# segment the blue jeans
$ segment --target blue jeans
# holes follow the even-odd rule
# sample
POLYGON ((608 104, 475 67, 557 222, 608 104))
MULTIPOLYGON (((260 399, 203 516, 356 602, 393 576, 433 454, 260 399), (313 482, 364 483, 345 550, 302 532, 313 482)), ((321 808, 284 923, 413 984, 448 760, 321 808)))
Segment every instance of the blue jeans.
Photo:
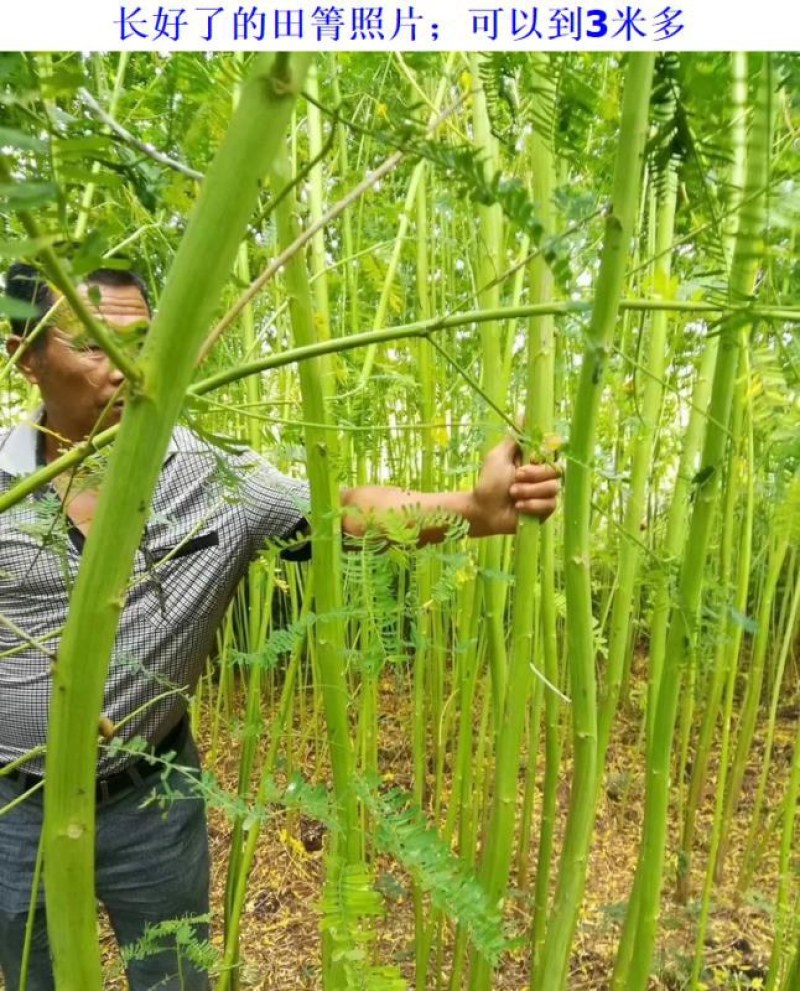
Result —
MULTIPOLYGON (((203 960, 198 953, 197 942, 209 939, 207 921, 193 921, 209 912, 209 855, 204 803, 185 774, 173 769, 165 787, 158 773, 148 777, 140 788, 132 787, 97 806, 95 868, 96 896, 106 908, 119 945, 130 953, 126 967, 130 991, 208 991, 210 984, 203 960), (140 806, 154 792, 171 796, 163 806, 155 802, 140 806)), ((0 819, 0 964, 7 991, 17 991, 34 869, 42 822, 42 792, 38 791, 0 819)), ((54 983, 48 945, 43 890, 39 890, 27 979, 27 991, 53 991, 54 983)), ((24 790, 24 784, 0 777, 0 810, 24 790)), ((175 759, 175 764, 198 768, 197 751, 190 738, 175 759)))

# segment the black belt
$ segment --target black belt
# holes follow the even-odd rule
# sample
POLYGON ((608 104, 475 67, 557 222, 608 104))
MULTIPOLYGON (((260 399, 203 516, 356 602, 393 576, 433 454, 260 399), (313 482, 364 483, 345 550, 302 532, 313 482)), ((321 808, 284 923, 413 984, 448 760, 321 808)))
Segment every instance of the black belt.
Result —
MULTIPOLYGON (((146 780, 162 770, 162 764, 158 762, 152 763, 147 756, 142 756, 132 764, 107 777, 97 780, 95 792, 97 802, 105 802, 124 791, 143 786, 146 780)), ((149 757, 162 757, 171 752, 178 752, 186 742, 189 732, 189 719, 185 714, 177 725, 157 744, 148 750, 149 757)), ((40 776, 22 770, 13 770, 2 776, 9 780, 22 783, 26 792, 43 780, 40 776)), ((0 763, 0 768, 7 766, 0 763)))

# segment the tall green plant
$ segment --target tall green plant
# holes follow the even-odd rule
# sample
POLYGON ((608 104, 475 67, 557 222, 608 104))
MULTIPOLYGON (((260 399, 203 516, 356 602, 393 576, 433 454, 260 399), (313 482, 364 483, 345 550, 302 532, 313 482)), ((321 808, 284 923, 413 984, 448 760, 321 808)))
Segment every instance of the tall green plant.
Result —
MULTIPOLYGON (((332 380, 325 359, 301 363, 300 380, 304 412, 307 465, 311 496, 310 519, 312 531, 315 582, 316 628, 316 654, 324 704, 337 819, 337 832, 329 865, 330 872, 355 870, 362 858, 363 842, 359 827, 354 779, 354 756, 348 720, 348 688, 345 676, 345 638, 342 612, 340 466, 337 451, 337 431, 330 418, 332 380)), ((307 271, 303 257, 296 255, 287 265, 285 274, 294 340, 300 346, 312 344, 317 338, 307 271)), ((348 972, 347 959, 335 956, 329 933, 324 962, 323 978, 326 989, 339 991, 347 986, 348 972)), ((293 191, 283 196, 276 212, 279 241, 284 246, 292 243, 297 233, 296 204, 293 191)), ((276 192, 291 180, 288 158, 284 156, 274 171, 276 192)))
POLYGON ((587 857, 594 819, 597 767, 597 713, 589 547, 589 525, 596 424, 601 395, 607 350, 617 318, 639 201, 654 58, 650 53, 632 55, 626 73, 611 208, 608 214, 591 322, 588 329, 570 437, 564 504, 568 645, 573 721, 573 784, 554 902, 542 955, 541 973, 543 982, 557 991, 566 985, 571 945, 583 894, 587 857))
POLYGON ((277 151, 309 58, 281 56, 259 57, 210 172, 166 282, 159 310, 138 363, 142 380, 131 394, 80 569, 54 671, 47 754, 44 847, 47 914, 58 991, 100 991, 102 983, 94 894, 94 789, 98 726, 106 673, 133 557, 147 519, 147 510, 174 422, 182 405, 195 360, 258 193, 258 180, 277 151))
MULTIPOLYGON (((514 546, 514 586, 518 591, 513 604, 507 675, 505 647, 492 665, 493 707, 499 714, 491 812, 481 864, 481 876, 492 903, 500 903, 506 890, 514 847, 513 839, 517 808, 517 791, 522 738, 534 664, 541 664, 533 652, 536 590, 539 582, 540 528, 538 521, 528 519, 521 522, 514 546)), ((552 416, 552 359, 554 323, 551 316, 530 320, 525 383, 525 430, 535 442, 528 441, 522 456, 540 456, 541 441, 550 428, 552 416)), ((551 230, 553 214, 554 172, 552 141, 538 135, 532 140, 531 157, 535 195, 551 230)), ((553 274, 543 256, 538 256, 531 268, 531 298, 533 302, 548 302, 553 296, 553 274)), ((479 956, 474 961, 470 981, 471 991, 482 991, 490 986, 492 970, 485 958, 479 956)), ((496 329, 487 325, 492 332, 490 340, 484 335, 484 358, 487 370, 496 372, 499 345, 496 329)), ((500 589, 495 590, 496 578, 485 585, 485 600, 498 609, 500 589)), ((489 615, 489 622, 499 623, 500 615, 489 615)), ((498 264, 497 254, 489 256, 489 263, 498 264)), ((490 643, 490 657, 499 649, 490 643)), ((483 557, 485 568, 492 558, 483 557)), ((488 264, 480 268, 487 273, 488 264)))
MULTIPOLYGON (((671 609, 666 654, 670 664, 665 665, 658 690, 652 740, 648 752, 648 771, 643 832, 634 890, 625 923, 614 976, 614 988, 643 991, 648 980, 660 900, 667 821, 671 748, 681 682, 687 655, 697 635, 697 616, 708 543, 726 442, 738 360, 739 328, 735 319, 727 319, 720 328, 720 348, 714 378, 709 418, 685 556, 682 560, 675 605, 671 609)), ((755 274, 763 252, 763 229, 772 132, 772 77, 768 58, 759 64, 758 95, 748 148, 745 191, 730 280, 730 295, 733 301, 752 295, 755 274)))

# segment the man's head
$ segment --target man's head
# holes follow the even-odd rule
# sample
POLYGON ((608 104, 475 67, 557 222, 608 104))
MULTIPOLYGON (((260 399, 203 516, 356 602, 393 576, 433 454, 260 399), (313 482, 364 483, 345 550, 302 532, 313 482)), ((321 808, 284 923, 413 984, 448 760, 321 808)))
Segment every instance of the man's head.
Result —
MULTIPOLYGON (((32 304, 36 310, 36 315, 28 318, 10 318, 12 336, 23 338, 28 336, 53 307, 60 295, 49 283, 41 271, 29 264, 15 261, 8 269, 5 279, 5 295, 18 301, 32 304)), ((101 268, 90 273, 84 281, 84 285, 102 287, 132 287, 138 289, 150 314, 150 305, 146 285, 141 277, 133 270, 101 268)), ((34 346, 44 342, 46 329, 38 334, 34 346)), ((57 324, 57 312, 49 323, 57 324)))
MULTIPOLYGON (((116 423, 121 415, 123 377, 101 350, 88 339, 84 329, 67 303, 63 300, 47 321, 36 342, 20 356, 19 367, 28 380, 39 387, 45 408, 48 428, 68 442, 78 442, 95 430, 116 423)), ((139 276, 129 271, 100 269, 88 275, 78 289, 94 316, 112 332, 122 334, 149 322, 150 309, 144 284, 139 276)), ((27 336, 58 302, 60 295, 34 267, 17 263, 10 268, 6 278, 6 295, 34 304, 38 316, 11 320, 11 335, 5 344, 9 355, 15 354, 27 336)))

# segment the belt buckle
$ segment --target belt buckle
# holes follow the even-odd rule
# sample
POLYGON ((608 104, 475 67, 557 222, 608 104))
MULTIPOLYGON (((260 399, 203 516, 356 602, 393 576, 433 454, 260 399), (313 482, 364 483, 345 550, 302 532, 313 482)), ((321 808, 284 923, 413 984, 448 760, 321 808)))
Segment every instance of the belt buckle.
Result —
MULTIPOLYGON (((108 777, 96 780, 96 795, 98 803, 104 803, 126 791, 145 787, 145 778, 150 775, 144 775, 138 767, 143 763, 141 759, 130 766, 108 777)), ((154 766, 150 771, 157 770, 154 766)))

